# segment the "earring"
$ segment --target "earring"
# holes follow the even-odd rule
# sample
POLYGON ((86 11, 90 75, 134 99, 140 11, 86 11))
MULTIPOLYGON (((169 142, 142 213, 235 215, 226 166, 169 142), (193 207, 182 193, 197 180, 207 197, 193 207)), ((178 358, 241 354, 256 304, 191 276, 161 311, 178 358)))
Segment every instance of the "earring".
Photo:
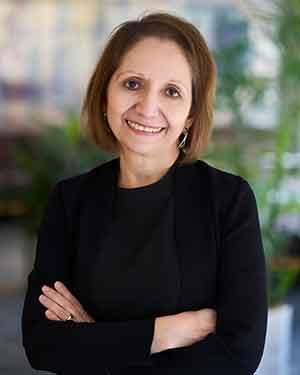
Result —
POLYGON ((179 144, 178 147, 179 149, 183 149, 186 143, 186 141, 188 134, 189 133, 188 128, 184 128, 183 133, 181 133, 185 135, 184 136, 182 140, 179 144))

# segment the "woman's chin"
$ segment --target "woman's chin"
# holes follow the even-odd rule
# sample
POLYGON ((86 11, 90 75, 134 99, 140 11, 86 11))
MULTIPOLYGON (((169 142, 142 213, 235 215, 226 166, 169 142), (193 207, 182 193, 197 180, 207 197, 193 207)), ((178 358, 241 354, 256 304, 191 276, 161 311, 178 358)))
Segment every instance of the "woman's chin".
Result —
POLYGON ((138 144, 140 145, 129 144, 125 146, 127 147, 123 147, 123 151, 137 154, 137 155, 153 157, 161 157, 165 150, 164 148, 160 146, 150 145, 144 145, 138 144))

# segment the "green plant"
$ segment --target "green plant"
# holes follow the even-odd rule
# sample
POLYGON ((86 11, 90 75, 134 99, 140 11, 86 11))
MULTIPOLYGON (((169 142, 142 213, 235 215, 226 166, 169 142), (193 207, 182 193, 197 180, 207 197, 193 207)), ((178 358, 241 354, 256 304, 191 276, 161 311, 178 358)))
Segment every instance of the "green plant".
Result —
MULTIPOLYGON (((270 10, 256 13, 259 20, 263 21, 262 26, 264 30, 269 36, 278 49, 279 53, 279 65, 277 81, 278 93, 279 101, 277 117, 277 127, 276 139, 273 163, 273 172, 269 181, 269 186, 273 196, 271 202, 269 199, 269 212, 264 229, 268 247, 273 249, 273 254, 277 255, 276 249, 280 248, 277 243, 277 239, 272 230, 268 230, 268 228, 273 229, 276 222, 282 213, 287 213, 300 212, 300 204, 296 197, 291 199, 286 202, 281 202, 275 195, 280 195, 280 191, 286 177, 292 176, 300 178, 300 167, 287 169, 284 162, 284 157, 287 152, 300 153, 300 113, 299 100, 300 88, 299 90, 300 76, 299 66, 300 60, 300 47, 299 43, 300 33, 299 27, 300 19, 300 14, 299 1, 291 0, 272 0, 270 10)), ((270 296, 270 302, 277 305, 283 299, 286 293, 294 282, 299 274, 298 270, 292 270, 286 269, 278 270, 272 269, 270 263, 269 283, 272 293, 270 296)), ((266 199, 266 194, 261 197, 261 201, 266 199)))
POLYGON ((247 39, 236 39, 215 54, 219 70, 218 108, 224 109, 232 115, 232 119, 230 127, 226 133, 221 130, 215 132, 214 140, 205 158, 218 166, 225 168, 244 177, 251 183, 256 196, 260 217, 263 240, 267 263, 268 271, 269 302, 271 306, 281 303, 297 276, 297 270, 291 270, 287 269, 277 270, 272 267, 272 259, 286 248, 289 237, 276 228, 276 224, 283 213, 300 212, 300 202, 294 197, 287 202, 280 199, 286 176, 299 176, 299 168, 287 169, 284 162, 284 157, 288 152, 299 151, 299 140, 300 108, 298 104, 300 75, 299 69, 294 68, 300 66, 300 50, 299 39, 300 9, 294 0, 280 1, 273 0, 281 6, 277 6, 275 15, 266 17, 264 12, 264 20, 268 19, 273 41, 278 47, 280 54, 280 60, 278 76, 274 82, 250 74, 246 64, 235 64, 234 61, 246 61, 247 52, 250 47, 247 39), (250 128, 244 119, 245 99, 247 103, 257 103, 263 99, 264 92, 269 84, 279 87, 279 101, 277 119, 272 132, 262 131, 258 129, 250 128), (271 155, 266 168, 264 158, 271 155), (289 21, 293 12, 292 22, 289 21))
POLYGON ((268 299, 269 306, 276 307, 274 306, 280 305, 285 298, 288 290, 292 287, 297 279, 299 272, 297 269, 270 269, 271 266, 269 266, 268 279, 268 284, 269 288, 268 299))
POLYGON ((262 132, 248 126, 247 121, 244 115, 246 109, 251 105, 258 103, 263 97, 268 80, 266 77, 261 77, 254 74, 250 68, 250 58, 251 44, 249 36, 249 25, 248 21, 232 8, 227 11, 223 11, 221 17, 219 17, 217 26, 218 32, 218 37, 222 38, 221 48, 217 49, 214 53, 218 68, 218 77, 217 108, 222 111, 223 110, 231 117, 230 128, 227 132, 227 144, 222 144, 218 143, 212 145, 208 152, 207 157, 218 161, 218 165, 221 165, 240 175, 244 175, 256 177, 257 170, 253 168, 253 164, 248 162, 249 157, 253 158, 258 154, 251 151, 254 149, 249 147, 249 139, 260 137, 262 132))
POLYGON ((65 123, 60 125, 54 124, 42 124, 42 132, 28 143, 19 144, 15 147, 14 154, 17 165, 22 172, 29 181, 29 188, 24 191, 21 197, 27 210, 27 213, 24 218, 24 225, 29 234, 33 235, 37 232, 48 198, 49 194, 55 183, 64 178, 70 177, 83 172, 110 159, 112 156, 106 155, 96 147, 90 144, 82 137, 79 121, 75 113, 69 111, 66 115, 66 119, 65 123))

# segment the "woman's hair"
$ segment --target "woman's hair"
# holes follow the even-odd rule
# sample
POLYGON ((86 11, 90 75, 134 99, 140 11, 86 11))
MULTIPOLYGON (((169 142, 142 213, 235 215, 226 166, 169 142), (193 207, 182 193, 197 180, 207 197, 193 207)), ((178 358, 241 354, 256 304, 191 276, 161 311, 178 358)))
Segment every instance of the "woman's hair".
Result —
POLYGON ((213 58, 203 37, 197 28, 182 18, 167 13, 157 12, 144 15, 136 20, 123 22, 113 30, 91 77, 81 111, 81 120, 91 138, 101 149, 110 153, 118 153, 119 147, 118 142, 109 127, 105 114, 107 89, 110 79, 121 63, 122 59, 136 43, 148 37, 156 37, 160 39, 175 42, 182 50, 190 65, 192 73, 192 102, 189 115, 192 119, 192 123, 183 153, 180 158, 180 163, 191 163, 199 159, 205 150, 210 140, 213 118, 213 108, 215 96, 217 71, 216 65, 213 58))

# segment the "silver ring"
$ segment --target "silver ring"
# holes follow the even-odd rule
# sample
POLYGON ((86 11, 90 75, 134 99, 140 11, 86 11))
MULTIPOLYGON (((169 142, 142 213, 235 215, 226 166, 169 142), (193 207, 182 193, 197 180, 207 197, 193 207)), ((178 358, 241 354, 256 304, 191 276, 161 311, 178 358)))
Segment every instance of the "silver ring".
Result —
POLYGON ((73 320, 73 316, 70 312, 70 314, 65 321, 72 320, 73 320))

